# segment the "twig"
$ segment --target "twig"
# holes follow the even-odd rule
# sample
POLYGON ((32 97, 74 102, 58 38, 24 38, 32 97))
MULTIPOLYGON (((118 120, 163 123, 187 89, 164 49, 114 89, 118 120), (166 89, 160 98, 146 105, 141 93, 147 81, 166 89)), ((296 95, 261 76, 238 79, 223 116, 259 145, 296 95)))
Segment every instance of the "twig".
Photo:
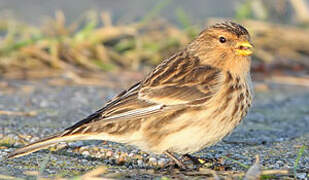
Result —
MULTIPOLYGON (((214 171, 210 169, 202 169, 202 170, 194 172, 188 172, 184 173, 185 175, 196 176, 200 175, 201 176, 210 176, 214 173, 218 176, 237 176, 241 177, 245 175, 245 172, 229 171, 214 171)), ((261 170, 260 176, 261 175, 289 175, 291 174, 291 170, 287 169, 276 169, 272 170, 261 170)))
POLYGON ((250 167, 238 161, 233 159, 226 156, 222 156, 223 158, 231 161, 237 164, 238 164, 243 167, 247 169, 250 168, 250 167))
POLYGON ((261 171, 261 175, 289 175, 291 171, 287 169, 281 169, 283 170, 278 169, 280 170, 265 170, 261 171))
POLYGON ((97 177, 107 172, 107 170, 105 166, 101 166, 97 168, 88 172, 82 176, 81 175, 81 179, 95 179, 106 180, 110 178, 104 178, 100 177, 102 178, 97 177))
POLYGON ((26 112, 22 112, 12 111, 8 111, 0 110, 0 115, 7 115, 22 116, 36 116, 37 114, 38 113, 34 111, 26 112))
POLYGON ((260 179, 261 173, 260 160, 259 155, 256 155, 256 160, 254 164, 249 168, 245 175, 244 180, 251 180, 260 179))
POLYGON ((22 178, 18 178, 13 176, 11 176, 0 174, 0 179, 4 179, 11 180, 9 179, 16 180, 24 180, 22 178))

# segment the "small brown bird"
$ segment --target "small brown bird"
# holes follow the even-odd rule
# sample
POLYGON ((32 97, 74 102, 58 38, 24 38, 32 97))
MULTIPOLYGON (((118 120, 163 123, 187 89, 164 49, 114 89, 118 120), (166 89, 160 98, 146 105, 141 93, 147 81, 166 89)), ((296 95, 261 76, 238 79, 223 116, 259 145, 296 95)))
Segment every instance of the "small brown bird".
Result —
POLYGON ((157 153, 165 153, 174 160, 180 167, 184 167, 182 163, 175 158, 171 152, 182 154, 193 153, 216 143, 232 131, 247 113, 251 103, 250 55, 252 54, 252 47, 248 31, 241 25, 231 22, 225 22, 211 26, 200 33, 198 37, 183 50, 165 60, 159 65, 144 79, 121 93, 109 102, 101 109, 59 133, 30 144, 9 154, 9 158, 18 157, 47 147, 54 144, 64 141, 89 140, 105 140, 134 145, 146 151, 157 153))

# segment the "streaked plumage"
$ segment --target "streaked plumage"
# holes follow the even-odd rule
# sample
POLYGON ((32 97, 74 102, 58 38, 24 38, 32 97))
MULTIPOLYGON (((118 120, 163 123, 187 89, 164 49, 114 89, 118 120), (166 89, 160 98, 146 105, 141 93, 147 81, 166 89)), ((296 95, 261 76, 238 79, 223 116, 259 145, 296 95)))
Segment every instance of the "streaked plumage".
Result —
POLYGON ((60 133, 18 149, 10 154, 9 157, 18 157, 41 149, 62 141, 85 140, 92 139, 107 140, 134 145, 144 150, 156 153, 173 152, 183 154, 196 152, 203 148, 214 144, 231 132, 247 113, 251 103, 250 73, 249 75, 251 47, 249 34, 247 30, 238 24, 230 22, 226 22, 212 26, 201 32, 199 36, 183 50, 165 60, 159 65, 144 79, 121 93, 98 111, 60 133))

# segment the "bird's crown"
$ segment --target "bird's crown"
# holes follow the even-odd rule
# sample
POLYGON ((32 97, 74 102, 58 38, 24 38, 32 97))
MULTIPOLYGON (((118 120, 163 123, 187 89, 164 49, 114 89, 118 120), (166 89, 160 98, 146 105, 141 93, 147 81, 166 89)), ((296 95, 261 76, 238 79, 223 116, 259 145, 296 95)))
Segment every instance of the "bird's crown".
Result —
POLYGON ((209 29, 223 29, 233 33, 237 35, 238 36, 245 35, 249 35, 248 31, 247 30, 247 29, 240 25, 236 23, 230 21, 226 21, 222 23, 218 23, 214 25, 209 27, 209 29))

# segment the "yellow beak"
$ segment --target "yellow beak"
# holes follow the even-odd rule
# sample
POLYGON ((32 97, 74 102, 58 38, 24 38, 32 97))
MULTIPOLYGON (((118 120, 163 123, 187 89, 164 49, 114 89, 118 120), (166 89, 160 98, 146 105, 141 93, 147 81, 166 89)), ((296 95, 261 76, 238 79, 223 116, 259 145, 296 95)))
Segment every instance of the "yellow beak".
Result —
POLYGON ((253 52, 252 50, 253 46, 247 41, 243 41, 245 42, 238 42, 236 45, 236 52, 238 55, 247 56, 251 55, 253 52))

